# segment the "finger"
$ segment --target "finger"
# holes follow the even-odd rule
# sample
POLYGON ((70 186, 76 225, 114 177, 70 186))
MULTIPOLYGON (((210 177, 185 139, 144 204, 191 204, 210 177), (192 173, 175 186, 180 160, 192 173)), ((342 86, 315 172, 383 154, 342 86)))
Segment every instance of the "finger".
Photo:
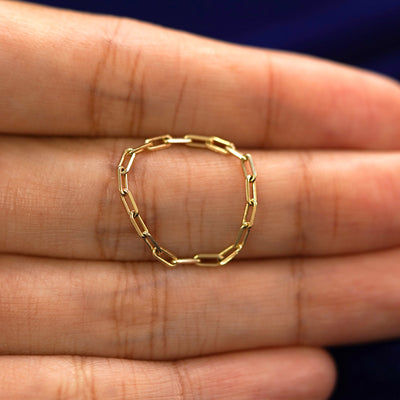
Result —
POLYGON ((121 400, 137 398, 143 400, 169 399, 196 400, 222 399, 236 400, 267 399, 278 398, 282 400, 322 400, 327 399, 333 388, 335 377, 333 362, 327 354, 319 350, 303 348, 293 348, 232 354, 172 362, 153 362, 73 357, 0 357, 0 397, 9 400, 36 400, 71 399, 121 400))
MULTIPOLYGON (((2 151, 0 185, 0 253, 17 253, 68 258, 134 260, 151 258, 150 252, 131 224, 119 197, 116 169, 122 150, 133 143, 125 140, 50 140, 7 137, 0 139, 2 151)), ((265 257, 302 254, 321 255, 376 250, 400 245, 400 217, 397 211, 400 198, 400 182, 397 176, 400 169, 400 156, 396 153, 286 152, 252 152, 258 173, 257 182, 258 204, 255 223, 241 257, 265 257)), ((217 253, 235 242, 241 223, 245 202, 243 173, 238 159, 197 149, 173 147, 164 151, 139 153, 129 174, 130 184, 143 219, 158 243, 180 257, 190 257, 198 253, 217 253)))
POLYGON ((241 145, 263 147, 321 148, 340 147, 386 149, 400 148, 400 90, 398 84, 372 74, 306 57, 225 44, 129 20, 112 17, 94 16, 12 2, 3 1, 0 5, 1 64, 0 69, 0 89, 3 100, 0 104, 0 131, 10 133, 141 136, 155 136, 166 132, 180 135, 188 132, 228 137, 241 145), (62 51, 53 51, 62 44, 62 51))
POLYGON ((232 262, 229 266, 217 269, 204 269, 197 267, 166 269, 158 263, 136 263, 90 262, 4 256, 0 259, 0 319, 2 327, 0 334, 0 354, 70 354, 141 359, 166 360, 262 347, 299 345, 334 345, 398 337, 400 333, 400 269, 400 249, 355 256, 306 259, 232 262))

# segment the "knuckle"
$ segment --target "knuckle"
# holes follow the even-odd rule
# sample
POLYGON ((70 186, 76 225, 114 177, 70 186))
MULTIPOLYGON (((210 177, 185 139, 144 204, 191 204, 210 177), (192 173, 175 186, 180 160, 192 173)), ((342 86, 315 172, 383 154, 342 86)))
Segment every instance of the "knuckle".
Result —
POLYGON ((296 200, 294 206, 294 225, 295 229, 294 236, 294 253, 297 254, 302 255, 306 253, 309 247, 308 239, 309 219, 309 212, 311 209, 311 192, 312 188, 311 185, 312 181, 311 170, 312 159, 310 153, 306 152, 304 154, 300 154, 298 160, 299 176, 300 176, 296 200))
POLYGON ((168 330, 169 310, 167 293, 168 289, 168 283, 165 277, 166 272, 156 266, 154 261, 151 267, 145 264, 142 269, 138 263, 134 266, 130 263, 123 263, 119 271, 115 289, 110 297, 109 314, 110 322, 115 332, 115 352, 122 357, 132 357, 140 359, 162 358, 168 351, 167 334, 168 330))
POLYGON ((137 46, 133 47, 126 44, 125 36, 127 31, 124 27, 126 20, 122 18, 112 18, 103 27, 103 33, 100 37, 96 55, 97 61, 95 65, 89 85, 88 100, 88 117, 92 134, 104 134, 110 129, 115 119, 111 118, 109 123, 109 117, 112 111, 119 114, 124 129, 134 136, 140 131, 144 115, 144 70, 141 66, 141 48, 137 46), (125 103, 125 107, 120 106, 125 103))
POLYGON ((79 356, 72 356, 68 358, 72 371, 72 378, 65 384, 63 389, 58 392, 63 394, 61 395, 61 399, 67 399, 71 398, 83 400, 98 400, 99 398, 97 394, 93 366, 90 362, 86 362, 84 358, 79 356))
POLYGON ((291 279, 293 283, 293 340, 296 345, 304 345, 306 340, 305 336, 304 315, 304 299, 305 271, 304 262, 302 258, 292 258, 290 268, 291 279))
POLYGON ((175 108, 173 114, 171 129, 171 132, 179 131, 179 129, 177 129, 178 122, 180 118, 181 114, 182 116, 184 115, 183 108, 183 104, 184 96, 186 89, 188 81, 188 75, 185 75, 182 80, 180 84, 180 88, 178 92, 177 98, 175 102, 175 108))
POLYGON ((114 66, 119 46, 118 41, 118 34, 122 20, 117 19, 111 24, 106 24, 103 29, 103 33, 100 37, 98 46, 97 61, 92 78, 89 84, 88 101, 88 118, 90 122, 93 134, 97 134, 102 133, 102 115, 104 112, 106 103, 105 101, 110 95, 110 91, 103 87, 108 82, 114 66))
POLYGON ((200 391, 196 389, 189 370, 185 362, 186 361, 175 361, 171 363, 171 369, 170 371, 174 381, 176 382, 177 392, 173 399, 177 400, 182 400, 193 399, 197 398, 200 391))
POLYGON ((114 174, 114 165, 117 154, 115 143, 107 163, 106 169, 99 174, 99 193, 94 197, 98 200, 94 203, 95 217, 93 228, 94 241, 97 245, 98 253, 105 259, 117 259, 118 255, 119 245, 120 240, 123 234, 121 224, 114 224, 117 218, 117 210, 120 208, 114 207, 118 200, 118 194, 115 189, 116 185, 114 174))
POLYGON ((270 54, 266 53, 264 62, 266 74, 265 75, 265 103, 263 125, 263 133, 261 136, 261 142, 260 144, 261 148, 269 148, 272 141, 271 138, 273 131, 273 127, 279 115, 279 111, 278 107, 279 103, 275 101, 279 89, 278 86, 279 81, 278 76, 279 71, 274 62, 274 57, 270 54))

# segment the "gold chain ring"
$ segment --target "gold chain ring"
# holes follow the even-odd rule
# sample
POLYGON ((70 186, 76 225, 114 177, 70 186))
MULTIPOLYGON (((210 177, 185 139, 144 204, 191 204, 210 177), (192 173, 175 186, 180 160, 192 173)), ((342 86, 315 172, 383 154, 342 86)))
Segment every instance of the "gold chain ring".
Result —
POLYGON ((218 137, 211 137, 195 135, 186 135, 181 138, 173 138, 170 134, 147 139, 141 146, 134 148, 128 148, 124 151, 118 166, 118 184, 120 196, 132 224, 138 234, 150 248, 154 257, 161 262, 169 267, 174 267, 180 264, 194 264, 199 266, 210 267, 225 265, 230 261, 242 250, 254 221, 257 207, 256 178, 257 177, 251 154, 243 154, 237 151, 234 144, 218 137), (183 144, 190 147, 204 148, 222 154, 235 156, 240 160, 245 179, 245 186, 246 202, 242 221, 236 241, 219 253, 213 254, 197 254, 190 258, 179 258, 158 244, 150 233, 141 216, 138 207, 128 186, 128 175, 137 154, 146 150, 151 151, 165 149, 173 144, 183 144))

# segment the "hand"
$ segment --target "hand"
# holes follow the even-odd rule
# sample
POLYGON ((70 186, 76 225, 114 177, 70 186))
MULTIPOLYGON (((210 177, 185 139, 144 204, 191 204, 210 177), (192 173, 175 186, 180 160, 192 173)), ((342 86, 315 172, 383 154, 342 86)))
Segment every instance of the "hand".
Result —
MULTIPOLYGON (((398 209, 400 198, 400 85, 381 76, 303 56, 230 45, 121 18, 87 15, 2 0, 0 6, 0 220, 0 398, 13 399, 231 399, 327 399, 336 377, 330 356, 314 347, 396 337, 400 331, 400 220, 398 209), (178 137, 188 133, 224 137, 242 149, 249 149, 257 166, 259 206, 255 224, 243 253, 229 264, 212 270, 186 265, 171 270, 154 261, 144 243, 136 235, 119 200, 115 169, 124 148, 142 143, 144 138, 167 133, 178 137)), ((138 156, 131 174, 138 204, 157 241, 183 258, 198 252, 217 252, 234 241, 243 206, 242 172, 235 159, 195 149, 175 148, 138 156)))

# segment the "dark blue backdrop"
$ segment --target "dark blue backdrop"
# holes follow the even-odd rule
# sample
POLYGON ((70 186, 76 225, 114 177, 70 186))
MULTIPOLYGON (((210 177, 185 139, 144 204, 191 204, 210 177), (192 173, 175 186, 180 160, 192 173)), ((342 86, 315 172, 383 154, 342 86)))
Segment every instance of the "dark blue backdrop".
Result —
MULTIPOLYGON (((140 19, 217 38, 240 43, 307 53, 374 70, 400 79, 400 0, 263 0, 180 0, 176 1, 150 0, 140 2, 124 0, 105 1, 73 0, 40 0, 36 2, 69 8, 129 16, 140 19)), ((330 349, 339 369, 339 382, 332 400, 400 400, 400 341, 330 349)))

